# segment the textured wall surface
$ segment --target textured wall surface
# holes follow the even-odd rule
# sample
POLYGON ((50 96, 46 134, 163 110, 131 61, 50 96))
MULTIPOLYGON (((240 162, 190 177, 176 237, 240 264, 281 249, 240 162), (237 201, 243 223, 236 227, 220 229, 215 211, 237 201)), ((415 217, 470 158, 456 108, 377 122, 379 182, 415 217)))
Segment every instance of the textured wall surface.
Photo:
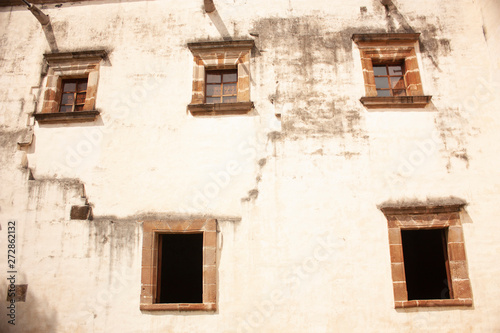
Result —
POLYGON ((17 303, 16 326, 9 325, 2 309, 0 321, 1 332, 369 332, 491 332, 500 331, 500 285, 500 237, 498 196, 500 192, 499 47, 499 6, 497 1, 398 0, 384 6, 377 0, 324 1, 280 0, 215 0, 216 12, 205 14, 202 1, 96 1, 38 5, 52 20, 45 30, 25 6, 0 7, 0 300, 3 310, 7 284, 7 221, 17 220, 17 283, 29 285, 26 301, 17 303), (454 196, 469 203, 461 215, 474 306, 394 309, 387 220, 376 206, 389 201, 421 201, 454 196), (142 221, 196 218, 201 217, 218 219, 218 310, 214 312, 140 312, 142 221), (359 49, 351 38, 353 33, 382 33, 387 32, 421 33, 417 53, 424 93, 433 97, 425 109, 368 110, 358 100, 365 94, 359 49), (186 43, 227 39, 255 39, 250 66, 250 97, 256 108, 244 115, 194 116, 186 110, 192 94, 193 57, 186 43), (106 49, 108 56, 100 65, 96 107, 101 112, 95 123, 39 124, 31 115, 41 111, 46 81, 43 53, 106 49), (94 220, 70 220, 71 206, 91 204, 94 220))

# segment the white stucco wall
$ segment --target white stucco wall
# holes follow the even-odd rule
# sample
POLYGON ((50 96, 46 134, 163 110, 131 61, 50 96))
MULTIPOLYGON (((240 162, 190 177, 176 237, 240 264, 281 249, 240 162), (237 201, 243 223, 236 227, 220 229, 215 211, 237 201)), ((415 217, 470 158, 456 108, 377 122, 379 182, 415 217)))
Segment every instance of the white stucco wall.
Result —
MULTIPOLYGON (((41 6, 49 14, 59 52, 93 49, 108 49, 110 57, 101 65, 96 105, 101 114, 95 123, 63 125, 38 125, 29 114, 41 109, 46 78, 41 77, 43 54, 51 51, 38 21, 23 7, 0 7, 0 129, 1 139, 0 244, 7 244, 7 221, 17 220, 17 283, 29 284, 26 303, 17 303, 15 328, 1 315, 0 331, 17 332, 492 332, 500 330, 498 276, 500 272, 497 194, 500 189, 498 76, 493 75, 492 44, 483 37, 484 15, 499 4, 482 5, 472 1, 394 1, 397 10, 388 13, 378 1, 272 1, 216 0, 217 13, 205 15, 201 1, 103 1, 41 6), (451 197, 459 197, 469 202, 462 219, 474 307, 394 309, 394 305, 386 219, 376 206, 385 201, 451 197), (216 313, 155 313, 139 311, 142 235, 141 220, 187 218, 197 215, 218 218, 218 309, 216 313), (358 102, 365 90, 359 52, 351 37, 353 33, 408 32, 408 28, 421 33, 418 57, 424 92, 433 98, 428 108, 417 110, 367 110, 358 102), (256 40, 251 62, 251 98, 256 108, 246 115, 194 117, 185 110, 192 97, 192 56, 186 43, 227 38, 256 40), (69 220, 70 206, 84 203, 82 185, 94 211, 94 221, 69 220), (16 146, 29 126, 34 124, 34 142, 21 151, 16 146), (30 170, 36 180, 28 180, 30 170)), ((0 269, 0 301, 4 305, 7 268, 0 269)), ((6 268, 7 253, 3 245, 0 261, 6 268)), ((499 22, 489 14, 488 22, 499 22)))

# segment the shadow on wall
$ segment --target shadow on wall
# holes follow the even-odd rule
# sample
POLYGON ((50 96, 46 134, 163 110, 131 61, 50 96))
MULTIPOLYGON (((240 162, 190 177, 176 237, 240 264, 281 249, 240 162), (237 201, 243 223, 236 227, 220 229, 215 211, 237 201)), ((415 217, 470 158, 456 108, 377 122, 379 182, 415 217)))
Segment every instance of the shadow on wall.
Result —
POLYGON ((2 308, 0 320, 0 332, 7 333, 13 332, 26 333, 51 333, 57 331, 57 315, 54 309, 50 307, 44 299, 37 298, 33 289, 28 288, 26 298, 26 302, 15 302, 15 325, 9 324, 9 321, 13 319, 7 315, 12 312, 7 308, 11 303, 6 301, 7 290, 8 288, 7 284, 3 283, 1 288, 0 296, 1 300, 0 303, 2 308))

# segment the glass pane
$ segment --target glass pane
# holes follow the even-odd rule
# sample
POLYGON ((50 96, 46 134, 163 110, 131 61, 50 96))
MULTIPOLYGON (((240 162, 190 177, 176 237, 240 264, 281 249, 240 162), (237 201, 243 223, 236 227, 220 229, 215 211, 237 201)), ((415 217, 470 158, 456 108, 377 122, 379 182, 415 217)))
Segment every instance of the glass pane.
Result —
POLYGON ((376 88, 389 88, 389 84, 388 79, 387 77, 377 77, 375 78, 376 88))
POLYGON ((76 99, 76 104, 83 104, 85 103, 86 93, 84 92, 82 93, 78 93, 76 99))
POLYGON ((374 74, 376 76, 383 75, 387 75, 386 67, 385 65, 383 66, 373 66, 374 74))
POLYGON ((72 106, 70 105, 66 106, 61 106, 60 108, 60 112, 71 112, 72 110, 72 106))
POLYGON ((77 88, 79 92, 82 91, 86 91, 87 87, 87 81, 83 82, 79 82, 77 88))
POLYGON ((404 90, 393 90, 393 95, 396 96, 406 96, 406 91, 404 90))
POLYGON ((63 91, 66 92, 74 92, 76 88, 76 83, 74 82, 65 82, 63 86, 63 91))
POLYGON ((221 98, 219 97, 207 97, 206 99, 206 103, 219 103, 221 102, 221 98))
POLYGON ((403 77, 391 77, 391 84, 393 89, 405 89, 405 85, 403 77))
POLYGON ((398 65, 396 66, 388 66, 389 70, 389 75, 403 75, 402 68, 403 67, 398 65))
POLYGON ((390 90, 377 90, 377 95, 378 97, 382 97, 391 96, 390 90))
POLYGON ((206 92, 207 96, 220 96, 221 94, 221 88, 220 84, 214 85, 209 84, 208 86, 207 84, 207 88, 206 92))
POLYGON ((61 104, 73 104, 74 100, 74 94, 72 93, 66 93, 62 95, 61 104))
POLYGON ((224 84, 223 89, 223 95, 236 95, 237 93, 236 88, 237 84, 235 83, 231 83, 229 84, 224 84))
POLYGON ((75 111, 83 111, 83 109, 84 105, 79 105, 75 106, 75 111))
POLYGON ((236 103, 237 101, 237 100, 236 96, 231 96, 229 97, 223 97, 223 103, 236 103))
POLYGON ((221 75, 219 74, 207 74, 207 83, 220 83, 221 81, 221 75))
POLYGON ((223 74, 223 82, 237 82, 237 74, 235 73, 230 73, 226 74, 223 74))

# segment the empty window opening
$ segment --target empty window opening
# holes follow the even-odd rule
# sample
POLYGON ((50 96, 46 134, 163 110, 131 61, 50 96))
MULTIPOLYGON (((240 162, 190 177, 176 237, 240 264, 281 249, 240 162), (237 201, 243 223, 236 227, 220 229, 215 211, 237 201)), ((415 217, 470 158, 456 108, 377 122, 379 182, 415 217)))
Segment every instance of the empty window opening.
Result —
POLYGON ((159 234, 159 254, 157 298, 157 303, 203 303, 203 233, 194 233, 192 234, 159 234))
POLYGON ((425 230, 401 230, 404 261, 408 300, 441 299, 450 299, 450 285, 447 250, 447 229, 427 229, 425 230))
POLYGON ((233 70, 213 70, 206 72, 206 103, 237 103, 237 87, 238 79, 237 70, 235 69, 233 70))
POLYGON ((400 63, 401 64, 374 64, 373 68, 377 93, 377 96, 407 96, 406 90, 404 64, 400 63))
POLYGON ((87 88, 87 81, 86 77, 85 79, 68 79, 62 81, 62 93, 60 107, 60 112, 65 112, 82 111, 85 103, 87 88))

